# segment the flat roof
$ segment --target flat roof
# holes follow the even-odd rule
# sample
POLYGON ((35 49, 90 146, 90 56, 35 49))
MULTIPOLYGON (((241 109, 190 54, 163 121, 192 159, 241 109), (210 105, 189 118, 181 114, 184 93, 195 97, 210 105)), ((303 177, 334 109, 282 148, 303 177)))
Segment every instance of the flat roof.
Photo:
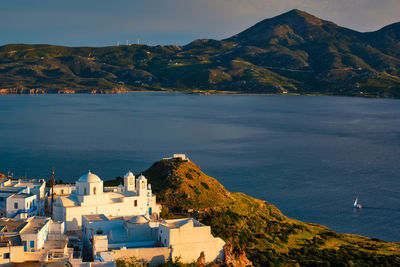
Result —
POLYGON ((103 214, 92 214, 88 215, 84 215, 81 217, 83 217, 88 221, 106 221, 109 219, 103 214))
POLYGON ((1 232, 18 232, 22 230, 27 224, 27 222, 23 221, 15 221, 8 219, 6 220, 0 220, 0 228, 2 225, 1 232))
POLYGON ((40 229, 44 227, 44 226, 49 220, 49 218, 45 217, 35 217, 28 221, 28 225, 20 232, 23 233, 37 233, 40 229))
POLYGON ((34 196, 34 194, 30 194, 22 193, 20 194, 16 194, 10 197, 11 198, 27 198, 33 196, 34 196))
POLYGON ((20 237, 19 235, 15 235, 13 236, 3 236, 0 241, 0 247, 8 247, 9 245, 9 241, 11 244, 11 246, 22 246, 22 242, 20 237))
POLYGON ((193 226, 196 227, 203 227, 207 226, 203 224, 192 218, 184 218, 180 219, 177 219, 165 220, 160 223, 166 227, 173 229, 174 228, 178 228, 183 226, 187 224, 188 223, 193 222, 193 226))
POLYGON ((25 187, 12 187, 7 186, 3 187, 0 187, 0 193, 15 193, 21 191, 25 189, 25 187))

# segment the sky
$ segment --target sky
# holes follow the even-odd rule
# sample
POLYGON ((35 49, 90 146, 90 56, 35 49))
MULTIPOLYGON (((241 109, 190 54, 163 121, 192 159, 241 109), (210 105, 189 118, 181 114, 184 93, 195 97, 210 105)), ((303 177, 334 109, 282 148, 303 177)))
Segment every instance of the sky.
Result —
POLYGON ((154 45, 161 44, 172 44, 183 45, 200 38, 224 39, 233 35, 266 18, 270 18, 295 8, 305 11, 323 19, 332 21, 339 25, 361 31, 373 31, 392 23, 400 21, 400 0, 62 0, 0 0, 0 45, 15 43, 41 43, 72 46, 104 46, 115 45, 119 40, 121 44, 130 43, 142 43, 154 45))

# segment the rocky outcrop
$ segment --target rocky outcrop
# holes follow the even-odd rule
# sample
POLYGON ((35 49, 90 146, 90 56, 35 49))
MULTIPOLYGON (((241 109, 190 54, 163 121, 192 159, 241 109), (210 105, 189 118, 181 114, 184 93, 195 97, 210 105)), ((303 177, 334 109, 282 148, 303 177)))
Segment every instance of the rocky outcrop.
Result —
POLYGON ((200 254, 199 258, 197 259, 196 264, 197 266, 204 267, 205 265, 205 255, 203 250, 200 254))
POLYGON ((233 267, 238 267, 253 266, 252 262, 248 259, 245 252, 240 249, 236 248, 235 248, 229 243, 227 243, 224 247, 224 263, 226 266, 233 267))

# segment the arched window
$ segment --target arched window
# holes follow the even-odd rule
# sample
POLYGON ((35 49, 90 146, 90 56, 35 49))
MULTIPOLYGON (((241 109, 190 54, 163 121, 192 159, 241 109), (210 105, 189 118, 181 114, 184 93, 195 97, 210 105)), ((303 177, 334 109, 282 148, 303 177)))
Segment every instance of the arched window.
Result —
POLYGON ((96 195, 97 189, 96 191, 96 187, 94 187, 93 190, 93 194, 96 195))
POLYGON ((84 195, 87 195, 87 190, 85 186, 84 189, 84 195))

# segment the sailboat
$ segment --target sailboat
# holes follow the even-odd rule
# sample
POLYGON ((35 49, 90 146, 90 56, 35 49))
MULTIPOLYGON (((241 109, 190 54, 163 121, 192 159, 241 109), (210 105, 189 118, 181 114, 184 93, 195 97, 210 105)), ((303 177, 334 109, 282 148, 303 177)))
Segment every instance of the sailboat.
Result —
POLYGON ((361 204, 358 203, 358 198, 357 196, 353 205, 353 208, 361 209, 362 208, 361 204))

